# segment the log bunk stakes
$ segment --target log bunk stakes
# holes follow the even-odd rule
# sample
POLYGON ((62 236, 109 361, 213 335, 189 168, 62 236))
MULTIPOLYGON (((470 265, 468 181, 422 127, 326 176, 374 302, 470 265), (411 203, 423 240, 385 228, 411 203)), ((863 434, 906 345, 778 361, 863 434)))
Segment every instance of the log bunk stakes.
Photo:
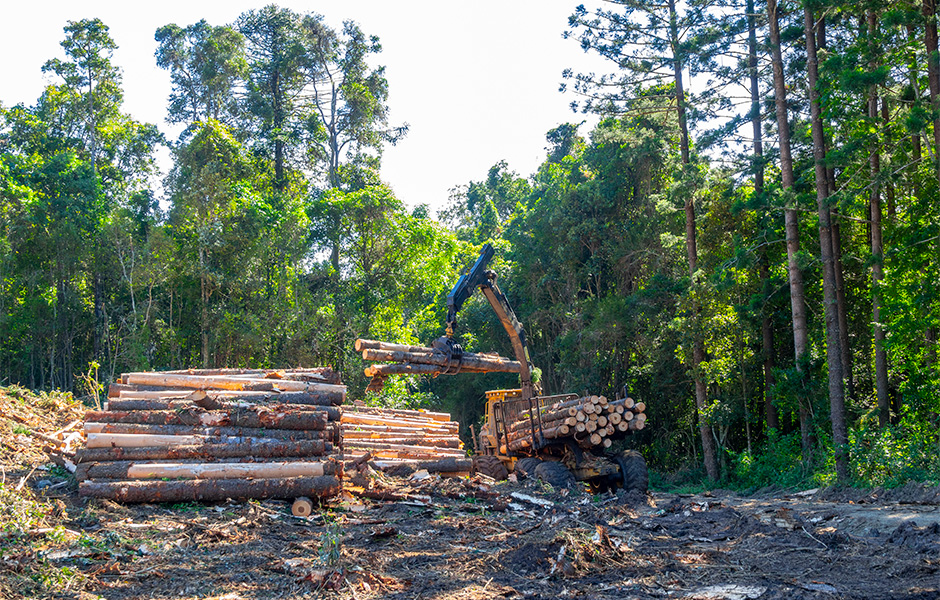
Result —
MULTIPOLYGON (((591 395, 553 404, 540 409, 541 436, 548 440, 569 440, 588 450, 603 450, 611 447, 614 441, 626 436, 628 432, 642 430, 646 423, 645 402, 636 402, 630 397, 610 401, 604 396, 591 395)), ((529 412, 524 412, 507 428, 508 448, 503 444, 500 451, 524 452, 532 446, 531 422, 529 412)))

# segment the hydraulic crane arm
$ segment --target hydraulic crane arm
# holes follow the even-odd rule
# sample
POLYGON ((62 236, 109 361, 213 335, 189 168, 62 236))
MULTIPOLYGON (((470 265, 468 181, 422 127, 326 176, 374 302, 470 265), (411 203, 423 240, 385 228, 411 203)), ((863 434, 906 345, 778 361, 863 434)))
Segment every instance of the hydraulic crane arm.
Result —
POLYGON ((494 310, 510 338, 516 360, 522 365, 520 374, 522 398, 529 399, 535 395, 531 377, 532 367, 529 356, 524 328, 516 317, 505 296, 496 285, 496 273, 486 269, 494 254, 494 250, 490 244, 485 244, 480 255, 469 272, 461 276, 447 298, 448 312, 446 327, 447 343, 451 352, 460 353, 460 349, 453 341, 457 313, 476 288, 480 289, 494 310))

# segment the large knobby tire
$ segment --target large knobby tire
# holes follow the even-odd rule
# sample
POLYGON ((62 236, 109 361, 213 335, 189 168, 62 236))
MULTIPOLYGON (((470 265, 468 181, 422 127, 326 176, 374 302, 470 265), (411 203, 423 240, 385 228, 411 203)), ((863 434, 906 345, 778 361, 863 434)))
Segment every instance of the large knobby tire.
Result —
POLYGON ((499 458, 495 456, 478 456, 473 459, 473 463, 474 471, 488 476, 498 481, 504 480, 508 478, 508 470, 499 458))
POLYGON ((574 488, 577 482, 573 474, 561 462, 543 462, 535 468, 535 476, 544 483, 556 488, 574 488))
POLYGON ((632 450, 626 450, 617 455, 615 459, 621 468, 622 482, 624 490, 629 491, 635 490, 644 493, 648 493, 648 470, 644 458, 639 452, 632 450))
POLYGON ((534 457, 526 457, 528 458, 523 458, 517 461, 514 468, 514 472, 520 480, 521 479, 535 476, 535 469, 543 462, 541 459, 534 457))

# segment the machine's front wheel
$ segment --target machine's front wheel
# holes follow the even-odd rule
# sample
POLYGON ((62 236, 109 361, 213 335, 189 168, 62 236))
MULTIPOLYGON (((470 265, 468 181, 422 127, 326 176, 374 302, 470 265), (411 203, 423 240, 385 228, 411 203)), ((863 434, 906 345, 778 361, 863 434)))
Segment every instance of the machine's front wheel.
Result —
POLYGON ((623 488, 627 491, 636 490, 646 494, 648 491, 648 471, 647 466, 643 457, 639 452, 632 450, 627 450, 616 455, 615 460, 620 465, 621 471, 623 488))
POLYGON ((474 471, 488 476, 498 481, 504 480, 508 478, 508 470, 499 458, 495 456, 478 456, 473 459, 474 471))
POLYGON ((535 476, 541 481, 555 488, 573 488, 577 482, 574 476, 565 465, 559 462, 543 462, 535 468, 535 476))
POLYGON ((541 459, 534 457, 526 457, 517 461, 514 468, 514 472, 519 479, 534 477, 536 468, 543 462, 541 459))

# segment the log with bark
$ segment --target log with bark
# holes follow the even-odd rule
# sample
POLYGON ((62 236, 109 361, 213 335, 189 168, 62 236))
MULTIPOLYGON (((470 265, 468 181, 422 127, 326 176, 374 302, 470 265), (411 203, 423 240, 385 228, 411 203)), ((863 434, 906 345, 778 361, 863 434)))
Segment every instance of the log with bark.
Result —
POLYGON ((483 372, 509 372, 518 373, 521 368, 521 363, 503 357, 492 355, 481 355, 464 352, 457 361, 451 356, 441 352, 432 351, 428 353, 405 352, 375 349, 367 349, 362 351, 362 356, 364 360, 383 362, 395 362, 399 363, 433 365, 442 368, 438 370, 454 369, 458 371, 470 369, 483 372))
POLYGON ((124 434, 183 435, 197 435, 205 437, 217 437, 221 436, 234 437, 262 438, 288 440, 321 440, 333 441, 332 432, 325 429, 317 430, 280 429, 233 427, 206 427, 182 425, 155 425, 128 423, 104 423, 88 422, 83 426, 87 435, 107 433, 124 434))
POLYGON ((348 448, 354 446, 360 442, 380 443, 419 446, 429 446, 443 448, 462 448, 463 444, 458 437, 448 438, 406 437, 382 437, 374 435, 368 436, 352 437, 345 435, 343 441, 344 447, 348 448))
POLYGON ((282 406, 275 407, 253 407, 248 409, 206 410, 196 407, 176 410, 106 411, 87 411, 85 416, 86 422, 117 423, 160 425, 215 426, 224 426, 248 428, 266 428, 304 430, 323 430, 329 420, 338 421, 341 413, 338 409, 319 410, 315 411, 286 409, 282 406))
POLYGON ((444 456, 466 456, 466 452, 457 448, 447 448, 438 446, 416 445, 391 444, 379 442, 372 442, 361 440, 346 440, 344 443, 344 448, 352 450, 386 450, 400 452, 412 452, 416 454, 425 454, 432 453, 444 456))
POLYGON ((340 478, 330 475, 314 477, 267 478, 255 479, 199 479, 175 481, 86 481, 79 483, 79 494, 83 497, 106 498, 120 502, 131 503, 182 502, 189 501, 219 501, 229 499, 239 501, 264 498, 274 498, 291 499, 304 496, 308 497, 325 498, 337 495, 341 489, 340 478))
POLYGON ((415 470, 426 470, 430 473, 451 474, 469 474, 472 469, 473 463, 472 459, 466 458, 456 458, 452 457, 438 460, 424 461, 420 461, 404 459, 379 459, 371 460, 370 463, 381 470, 387 470, 391 468, 405 466, 415 470))
MULTIPOLYGON (((322 440, 289 441, 249 438, 241 442, 217 443, 204 443, 188 445, 128 447, 116 446, 87 447, 76 451, 76 462, 83 463, 106 461, 210 459, 220 459, 253 457, 258 459, 321 456, 333 453, 333 444, 322 440)), ((168 436, 175 438, 179 436, 168 436)))
MULTIPOLYGON (((166 446, 179 446, 209 443, 238 443, 257 440, 298 442, 299 441, 325 441, 336 445, 338 442, 332 432, 310 432, 291 430, 225 430, 220 428, 199 430, 189 428, 188 430, 169 432, 162 430, 149 432, 143 431, 131 432, 125 431, 86 432, 86 448, 166 446)), ((150 426, 115 424, 110 428, 147 427, 171 428, 179 426, 150 426)))
POLYGON ((341 422, 345 425, 353 426, 358 425, 376 425, 396 427, 413 428, 441 429, 456 432, 459 428, 459 424, 455 422, 413 418, 399 417, 392 415, 384 415, 377 413, 354 413, 346 412, 342 415, 341 422))
POLYGON ((535 411, 525 411, 509 424, 506 437, 501 442, 506 451, 527 451, 535 445, 554 441, 569 440, 586 449, 611 448, 614 439, 621 437, 632 431, 638 431, 645 427, 645 404, 626 398, 611 401, 603 396, 584 396, 541 406, 535 411))

